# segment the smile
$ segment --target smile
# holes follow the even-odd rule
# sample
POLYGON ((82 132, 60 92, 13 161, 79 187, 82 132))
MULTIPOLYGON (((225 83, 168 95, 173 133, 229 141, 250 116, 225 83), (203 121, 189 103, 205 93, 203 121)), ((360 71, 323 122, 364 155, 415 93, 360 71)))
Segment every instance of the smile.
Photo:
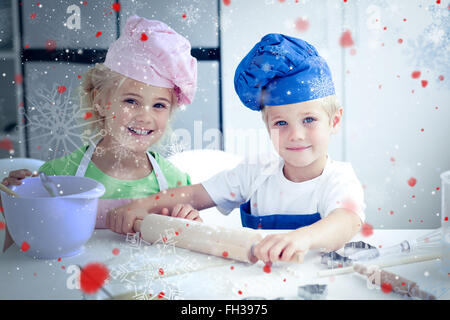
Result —
POLYGON ((307 149, 311 147, 312 146, 307 146, 309 147, 290 147, 286 148, 287 150, 294 151, 302 151, 307 149))
POLYGON ((152 130, 138 129, 129 127, 126 128, 133 134, 131 135, 145 136, 149 135, 154 131, 152 130))

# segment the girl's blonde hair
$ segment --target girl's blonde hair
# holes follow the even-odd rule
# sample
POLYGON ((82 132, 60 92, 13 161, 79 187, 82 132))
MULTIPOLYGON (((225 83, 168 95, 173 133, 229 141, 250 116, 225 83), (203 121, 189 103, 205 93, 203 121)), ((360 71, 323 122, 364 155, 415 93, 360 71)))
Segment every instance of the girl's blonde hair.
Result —
MULTIPOLYGON (((90 113, 89 121, 90 125, 90 130, 96 133, 101 133, 104 128, 104 120, 98 111, 94 104, 95 98, 98 98, 105 104, 109 103, 109 99, 114 91, 119 89, 127 79, 132 79, 112 70, 103 64, 97 63, 87 71, 83 76, 82 82, 79 88, 80 106, 83 114, 90 113), (96 94, 94 98, 94 90, 96 90, 96 94)), ((163 135, 164 139, 159 139, 155 146, 160 149, 162 140, 166 140, 166 136, 171 134, 172 130, 170 126, 170 121, 175 110, 178 105, 175 90, 171 89, 172 97, 172 105, 170 109, 170 115, 169 122, 163 135)))
POLYGON ((97 63, 85 73, 80 88, 80 96, 81 110, 91 113, 90 122, 92 130, 99 131, 104 128, 104 120, 103 120, 94 104, 94 90, 98 91, 96 97, 99 97, 104 103, 108 102, 107 98, 114 89, 118 89, 125 81, 127 77, 110 69, 104 65, 99 63, 97 63))

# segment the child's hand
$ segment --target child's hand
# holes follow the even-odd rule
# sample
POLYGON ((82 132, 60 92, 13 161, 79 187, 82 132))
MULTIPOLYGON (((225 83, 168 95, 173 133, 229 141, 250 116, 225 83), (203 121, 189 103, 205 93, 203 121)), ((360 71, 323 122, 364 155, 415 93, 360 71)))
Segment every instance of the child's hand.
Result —
POLYGON ((265 263, 280 261, 291 261, 297 253, 297 255, 295 262, 302 263, 304 258, 310 247, 310 238, 306 232, 302 232, 300 228, 296 230, 288 233, 268 235, 256 245, 254 246, 253 251, 254 256, 265 263))
MULTIPOLYGON (((106 219, 106 226, 111 230, 117 233, 122 234, 132 233, 136 232, 133 227, 135 222, 137 219, 142 220, 149 214, 147 210, 142 208, 139 204, 135 202, 124 206, 118 207, 112 210, 108 211, 106 219)), ((203 222, 199 215, 198 211, 194 209, 191 205, 185 204, 178 204, 173 209, 171 215, 167 208, 162 209, 161 214, 164 215, 170 215, 176 217, 203 222)))
POLYGON ((10 171, 9 176, 4 178, 2 182, 2 184, 6 186, 13 185, 20 185, 22 184, 22 180, 27 177, 34 177, 38 175, 38 173, 36 172, 32 172, 26 169, 19 169, 21 170, 10 171))
POLYGON ((120 234, 135 233, 134 226, 135 221, 138 219, 142 220, 149 214, 146 209, 141 208, 137 207, 132 204, 128 204, 111 210, 107 212, 106 223, 107 228, 115 232, 120 234))
MULTIPOLYGON (((204 222, 203 221, 200 216, 198 211, 188 204, 177 204, 173 209, 171 214, 170 215, 170 216, 175 217, 202 222, 204 222)), ((169 215, 169 211, 167 208, 163 208, 161 214, 164 215, 169 215)))

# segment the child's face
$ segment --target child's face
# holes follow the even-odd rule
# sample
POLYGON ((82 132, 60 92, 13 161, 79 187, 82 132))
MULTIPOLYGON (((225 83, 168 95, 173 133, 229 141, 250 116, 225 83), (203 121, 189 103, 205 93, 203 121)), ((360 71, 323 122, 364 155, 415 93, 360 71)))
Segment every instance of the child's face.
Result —
POLYGON ((122 85, 114 92, 110 101, 105 103, 102 109, 101 115, 105 117, 105 128, 108 135, 121 145, 134 151, 145 151, 163 135, 167 125, 173 105, 173 98, 171 89, 156 87, 131 79, 126 79, 122 85))
POLYGON ((336 132, 339 126, 342 113, 342 107, 338 112, 331 120, 318 99, 304 102, 287 105, 275 106, 269 106, 265 109, 267 125, 271 138, 275 148, 286 164, 296 167, 305 167, 313 164, 316 160, 321 159, 327 155, 330 135, 336 132))

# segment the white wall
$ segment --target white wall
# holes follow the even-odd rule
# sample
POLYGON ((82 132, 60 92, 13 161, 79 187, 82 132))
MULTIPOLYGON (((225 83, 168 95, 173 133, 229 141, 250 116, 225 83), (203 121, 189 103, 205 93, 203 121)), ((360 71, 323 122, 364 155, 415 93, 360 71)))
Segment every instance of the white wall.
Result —
MULTIPOLYGON (((367 222, 378 228, 434 228, 440 225, 440 173, 450 169, 450 129, 448 122, 450 118, 448 74, 449 66, 448 12, 446 4, 437 5, 436 1, 400 0, 389 2, 384 0, 372 1, 352 1, 332 0, 320 1, 234 0, 228 6, 221 4, 221 31, 223 108, 225 151, 245 156, 258 141, 253 139, 245 149, 237 148, 233 138, 239 130, 265 130, 259 114, 244 107, 234 91, 234 72, 239 62, 263 35, 274 32, 299 37, 313 44, 328 62, 332 71, 338 97, 344 108, 344 124, 340 134, 334 137, 330 146, 330 154, 335 160, 350 161, 365 188, 367 222), (349 29, 355 44, 349 48, 342 48, 339 43, 342 32, 349 29), (297 31, 294 21, 301 16, 308 19, 310 28, 305 32, 297 31), (414 79, 410 76, 414 70, 422 71, 420 79, 414 79), (412 187, 407 182, 413 176, 418 182, 412 187), (421 80, 428 81, 427 87, 422 87, 421 80)), ((265 145, 270 148, 268 137, 264 136, 265 145)))

